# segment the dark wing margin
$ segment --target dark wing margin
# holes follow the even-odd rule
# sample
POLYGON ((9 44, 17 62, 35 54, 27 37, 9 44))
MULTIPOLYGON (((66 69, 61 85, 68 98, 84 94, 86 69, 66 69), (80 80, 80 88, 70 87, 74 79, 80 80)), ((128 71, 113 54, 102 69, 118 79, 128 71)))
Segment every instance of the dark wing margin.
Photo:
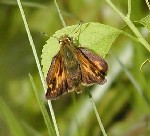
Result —
POLYGON ((91 85, 96 83, 100 84, 104 84, 106 81, 106 79, 105 78, 108 67, 108 66, 105 60, 98 55, 89 50, 85 48, 80 47, 78 48, 77 49, 77 58, 80 64, 81 74, 82 72, 82 77, 81 81, 83 85, 91 85))
POLYGON ((65 94, 63 93, 67 93, 68 86, 67 82, 65 69, 64 67, 64 63, 61 56, 59 52, 58 53, 56 56, 54 56, 49 70, 47 76, 46 80, 48 88, 47 89, 46 95, 46 99, 52 99, 50 100, 57 99, 58 99, 60 95, 65 94))

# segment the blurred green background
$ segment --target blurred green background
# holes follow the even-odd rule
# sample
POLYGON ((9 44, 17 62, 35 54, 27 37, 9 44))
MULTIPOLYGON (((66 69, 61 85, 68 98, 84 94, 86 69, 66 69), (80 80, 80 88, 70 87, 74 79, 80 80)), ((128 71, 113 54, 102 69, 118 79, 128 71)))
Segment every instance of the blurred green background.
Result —
MULTIPOLYGON (((150 53, 140 44, 123 35, 120 35, 113 44, 110 53, 106 57, 109 67, 108 76, 106 77, 108 81, 105 86, 97 86, 86 88, 81 94, 71 93, 63 96, 58 100, 52 102, 56 118, 61 136, 101 136, 101 131, 94 113, 89 99, 88 98, 87 91, 91 91, 104 126, 108 135, 113 136, 150 136, 150 103, 148 104, 150 100, 150 64, 145 64, 141 73, 140 68, 141 64, 148 58, 150 58, 150 53), (124 66, 130 73, 129 75, 133 77, 137 85, 143 92, 146 97, 146 99, 139 93, 131 81, 129 77, 120 66, 114 55, 114 54, 118 56, 124 66)), ((15 125, 15 121, 11 120, 13 115, 20 125, 16 130, 18 132, 20 127, 25 135, 38 135, 47 136, 48 134, 46 126, 44 122, 42 114, 31 85, 29 78, 29 73, 33 76, 35 83, 49 113, 49 111, 40 80, 38 72, 32 52, 19 9, 15 0, 1 0, 0 3, 0 136, 10 136, 14 135, 12 130, 15 125)), ((66 23, 68 25, 78 24, 81 20, 84 22, 98 22, 121 29, 125 24, 122 19, 118 16, 104 0, 59 0, 58 3, 66 23)), ((24 1, 23 6, 29 27, 38 53, 39 59, 41 59, 42 48, 48 38, 56 31, 63 27, 58 15, 56 8, 52 0, 30 0, 24 1), (48 36, 42 34, 46 33, 48 36)), ((149 14, 148 8, 145 1, 137 0, 132 1, 131 21, 138 21, 149 14)), ((113 3, 119 8, 122 13, 127 14, 127 0, 113 0, 113 3)), ((149 43, 150 41, 150 36, 147 30, 141 25, 136 25, 149 43)), ((127 27, 124 30, 130 33, 127 27)), ((19 131, 18 134, 20 136, 19 131)))

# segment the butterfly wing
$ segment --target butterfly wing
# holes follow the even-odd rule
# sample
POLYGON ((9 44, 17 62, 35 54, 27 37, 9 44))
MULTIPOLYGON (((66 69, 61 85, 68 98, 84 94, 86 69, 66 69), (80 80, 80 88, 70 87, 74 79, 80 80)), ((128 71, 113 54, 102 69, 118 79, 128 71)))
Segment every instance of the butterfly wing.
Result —
POLYGON ((59 52, 55 57, 54 56, 49 70, 47 76, 46 80, 48 87, 46 94, 46 98, 49 99, 56 99, 61 95, 65 93, 67 93, 68 86, 66 76, 66 72, 64 67, 64 63, 62 58, 60 54, 59 52))
POLYGON ((100 84, 104 84, 106 81, 105 77, 108 67, 107 63, 106 62, 106 61, 96 54, 89 50, 88 49, 79 47, 78 49, 77 47, 77 58, 80 64, 80 66, 82 77, 81 81, 83 85, 88 85, 96 83, 100 84))
MULTIPOLYGON (((48 87, 46 94, 46 98, 49 99, 55 99, 59 98, 59 96, 75 89, 79 87, 80 80, 83 85, 88 85, 96 83, 100 84, 104 84, 106 81, 105 77, 108 67, 107 63, 99 56, 95 54, 91 51, 85 48, 76 48, 75 50, 76 56, 76 60, 77 58, 80 67, 80 71, 79 73, 77 72, 79 69, 75 70, 77 73, 73 72, 76 75, 81 75, 81 79, 80 76, 69 75, 73 73, 72 72, 68 70, 70 66, 67 65, 65 66, 63 57, 60 54, 60 52, 54 57, 53 58, 50 68, 48 72, 46 80, 48 87), (78 82, 75 80, 79 80, 78 82)), ((79 89, 80 90, 79 88, 77 91, 77 93, 79 89)))

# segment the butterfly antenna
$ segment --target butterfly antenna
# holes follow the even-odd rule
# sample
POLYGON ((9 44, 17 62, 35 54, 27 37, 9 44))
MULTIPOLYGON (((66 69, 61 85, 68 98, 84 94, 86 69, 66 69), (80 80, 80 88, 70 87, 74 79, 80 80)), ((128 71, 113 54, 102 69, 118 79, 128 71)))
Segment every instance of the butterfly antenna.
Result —
POLYGON ((74 34, 76 34, 80 29, 82 24, 82 21, 79 22, 78 26, 74 28, 70 33, 69 35, 72 34, 72 33, 74 34), (78 29, 77 29, 78 28, 78 29), (76 29, 77 29, 77 30, 76 29), (75 31, 76 30, 76 31, 75 31), (74 31, 75 31, 75 32, 74 31), (73 33, 74 32, 74 33, 73 33))

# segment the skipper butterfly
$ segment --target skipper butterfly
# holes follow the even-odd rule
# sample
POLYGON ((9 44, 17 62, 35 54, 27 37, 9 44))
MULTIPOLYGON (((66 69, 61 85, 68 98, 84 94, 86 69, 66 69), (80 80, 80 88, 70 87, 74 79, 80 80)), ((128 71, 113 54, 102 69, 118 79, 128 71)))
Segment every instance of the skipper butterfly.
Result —
POLYGON ((60 49, 58 53, 53 57, 50 68, 49 69, 46 80, 48 88, 47 87, 46 98, 49 99, 53 100, 59 98, 59 96, 72 91, 76 91, 77 93, 81 92, 81 85, 85 85, 86 86, 91 85, 96 83, 101 85, 107 82, 105 78, 108 67, 108 66, 105 60, 98 55, 86 48, 76 46, 75 42, 74 42, 72 37, 70 37, 67 35, 62 35, 59 39, 60 49))

